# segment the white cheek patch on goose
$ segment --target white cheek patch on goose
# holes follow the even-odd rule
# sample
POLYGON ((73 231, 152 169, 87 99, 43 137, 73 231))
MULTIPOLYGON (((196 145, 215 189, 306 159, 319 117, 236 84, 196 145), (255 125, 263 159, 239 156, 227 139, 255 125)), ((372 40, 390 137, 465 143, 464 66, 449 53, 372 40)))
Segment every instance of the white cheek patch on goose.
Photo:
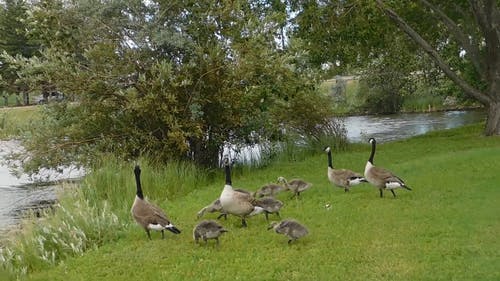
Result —
POLYGON ((397 182, 387 182, 385 185, 386 188, 389 189, 393 189, 400 188, 402 186, 401 183, 397 182))
POLYGON ((161 230, 165 228, 162 225, 158 224, 149 224, 148 227, 148 229, 155 230, 161 230))
POLYGON ((164 227, 166 228, 175 228, 175 226, 173 224, 169 223, 169 224, 164 227))

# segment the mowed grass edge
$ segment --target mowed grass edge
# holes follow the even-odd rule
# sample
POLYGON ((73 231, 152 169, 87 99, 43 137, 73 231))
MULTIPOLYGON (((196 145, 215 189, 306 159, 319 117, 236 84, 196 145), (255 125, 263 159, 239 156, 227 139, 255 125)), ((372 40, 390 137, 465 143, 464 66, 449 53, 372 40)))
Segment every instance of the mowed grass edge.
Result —
MULTIPOLYGON (((281 176, 289 178, 300 177, 313 183, 313 188, 301 194, 301 200, 289 199, 289 192, 278 196, 285 204, 282 210, 282 218, 295 218, 308 227, 311 234, 288 246, 285 237, 267 230, 268 224, 262 215, 248 219, 248 228, 241 228, 239 219, 233 217, 219 221, 230 231, 220 238, 220 247, 194 245, 191 231, 197 221, 195 212, 219 196, 223 186, 222 169, 218 180, 172 200, 149 197, 164 208, 174 222, 183 232, 178 236, 168 233, 164 241, 159 233, 153 233, 153 241, 148 241, 145 232, 133 223, 132 218, 119 211, 129 223, 123 236, 117 240, 90 251, 79 257, 68 258, 56 267, 34 272, 28 276, 28 280, 137 280, 142 279, 183 280, 500 280, 500 245, 497 240, 500 229, 500 172, 500 139, 496 137, 480 137, 481 124, 458 129, 437 132, 403 141, 378 145, 374 164, 388 168, 404 179, 414 191, 398 190, 396 200, 389 192, 381 200, 376 189, 367 184, 356 186, 349 194, 331 186, 326 177, 326 155, 322 153, 299 162, 277 163, 263 169, 235 171, 233 186, 252 190, 281 176)), ((370 149, 368 145, 353 145, 349 151, 333 154, 334 165, 362 172, 370 149)), ((134 180, 131 165, 130 172, 121 176, 128 180, 124 185, 131 200, 122 209, 129 209, 133 199, 134 180)), ((150 180, 146 177, 143 183, 146 196, 159 193, 149 190, 150 180)), ((214 219, 218 214, 207 214, 205 218, 214 219)))

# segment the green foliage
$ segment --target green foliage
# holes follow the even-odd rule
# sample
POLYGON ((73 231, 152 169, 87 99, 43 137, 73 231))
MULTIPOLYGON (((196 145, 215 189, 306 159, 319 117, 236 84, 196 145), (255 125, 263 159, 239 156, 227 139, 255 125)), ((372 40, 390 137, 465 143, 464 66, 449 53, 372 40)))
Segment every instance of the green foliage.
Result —
POLYGON ((42 1, 33 6, 29 20, 35 27, 30 36, 42 39, 44 48, 40 57, 28 59, 4 55, 16 67, 19 79, 34 89, 42 90, 48 84, 70 96, 72 103, 53 105, 45 109, 44 123, 25 140, 25 145, 31 156, 25 159, 25 169, 32 172, 39 168, 72 163, 88 166, 99 153, 112 153, 122 159, 133 159, 143 156, 163 163, 188 159, 207 167, 217 167, 219 157, 226 142, 236 145, 251 145, 268 141, 284 140, 283 123, 290 130, 309 136, 317 137, 321 133, 319 127, 326 127, 332 114, 327 101, 316 90, 317 75, 306 68, 302 59, 305 55, 297 45, 283 51, 274 41, 274 32, 280 32, 283 25, 282 8, 237 1, 231 5, 202 1, 191 2, 179 1, 175 4, 134 2, 132 10, 126 1, 99 3, 83 1, 65 4, 55 1, 42 1))
MULTIPOLYGON (((20 55, 24 57, 30 57, 38 52, 38 45, 24 32, 28 29, 28 25, 25 20, 27 16, 28 4, 23 0, 5 0, 0 6, 0 54, 5 53, 11 55, 11 56, 20 55)), ((21 84, 16 81, 17 76, 14 68, 12 70, 10 63, 0 57, 0 91, 6 90, 10 92, 18 92, 27 88, 21 84)))
POLYGON ((322 91, 324 95, 330 95, 333 100, 333 109, 336 115, 342 115, 363 114, 366 113, 362 111, 362 107, 365 103, 367 96, 366 92, 369 89, 362 89, 362 88, 357 77, 353 77, 352 79, 340 77, 334 80, 333 79, 324 81, 321 86, 322 91), (346 79, 343 82, 342 79, 346 79), (337 85, 341 83, 341 86, 337 85))
POLYGON ((421 90, 423 91, 418 91, 409 96, 405 97, 404 101, 402 105, 402 111, 409 112, 420 112, 440 110, 444 110, 445 108, 443 105, 443 97, 432 93, 431 91, 421 90))
MULTIPOLYGON (((485 2, 455 1, 453 4, 441 1, 415 1, 409 2, 387 1, 332 1, 328 2, 302 1, 292 1, 296 6, 297 15, 295 19, 296 26, 293 35, 304 41, 304 46, 316 67, 330 66, 328 75, 361 73, 372 78, 368 82, 370 92, 363 94, 368 99, 365 109, 371 112, 394 112, 401 108, 403 99, 414 94, 415 85, 433 88, 427 93, 438 94, 445 92, 444 96, 452 95, 463 101, 470 97, 486 106, 498 99, 498 92, 495 87, 498 83, 498 76, 487 74, 495 71, 499 64, 497 27, 494 19, 499 12, 498 2, 493 1, 485 2), (421 80, 421 73, 434 75, 421 80), (404 33, 396 29, 405 29, 404 33), (413 34, 409 40, 407 34, 413 34), (432 49, 433 55, 428 55, 432 49)), ((487 135, 498 134, 498 114, 490 113, 486 127, 487 135)), ((417 101, 423 97, 420 90, 412 100, 417 101)))
MULTIPOLYGON (((64 185, 59 202, 53 207, 55 211, 47 210, 43 215, 43 221, 39 221, 33 216, 26 221, 21 232, 16 234, 14 239, 6 243, 0 250, 0 259, 3 265, 1 269, 19 276, 23 276, 27 273, 58 264, 69 257, 83 255, 86 251, 97 248, 123 237, 124 230, 128 229, 131 203, 129 199, 135 197, 135 183, 132 172, 134 164, 126 164, 110 156, 102 157, 100 162, 95 164, 93 169, 78 186, 64 185)), ((167 166, 144 162, 140 163, 143 170, 142 179, 146 196, 160 205, 171 200, 179 198, 207 184, 212 173, 197 168, 191 163, 169 163, 167 166)))
MULTIPOLYGON (((362 111, 367 112, 372 114, 376 113, 389 114, 400 112, 399 111, 403 102, 403 99, 401 95, 398 91, 397 85, 391 85, 390 83, 384 84, 379 84, 377 82, 371 81, 360 81, 361 87, 360 85, 361 92, 369 92, 366 98, 365 104, 362 107, 362 111), (377 83, 377 84, 370 84, 372 83, 377 83)), ((399 80, 391 80, 394 82, 399 80)), ((383 76, 378 78, 383 79, 383 76)))
POLYGON ((28 9, 26 1, 6 0, 0 7, 0 50, 5 51, 11 54, 17 54, 19 53, 25 56, 31 55, 32 51, 29 43, 25 33, 24 32, 24 28, 26 28, 26 24, 23 20, 26 16, 27 9, 28 9))
MULTIPOLYGON (((310 234, 288 246, 286 238, 267 230, 268 223, 262 215, 248 219, 248 228, 241 228, 239 219, 231 216, 219 222, 230 230, 221 237, 221 245, 195 245, 190 231, 198 221, 194 218, 197 211, 214 200, 220 194, 223 184, 223 174, 220 170, 214 181, 174 200, 163 201, 165 189, 155 183, 156 169, 143 162, 145 194, 165 209, 173 221, 183 232, 179 235, 167 234, 165 240, 160 240, 161 234, 153 233, 153 241, 148 241, 144 231, 133 223, 129 213, 118 211, 130 207, 133 199, 133 179, 132 166, 118 171, 110 162, 108 176, 115 170, 119 177, 99 178, 94 187, 113 190, 109 185, 127 185, 123 189, 112 191, 125 202, 115 210, 121 222, 131 223, 114 240, 82 255, 66 259, 58 265, 38 265, 25 277, 29 280, 78 280, 169 279, 198 280, 202 279, 233 280, 237 278, 245 280, 346 280, 384 280, 475 279, 494 280, 499 278, 497 254, 499 250, 497 236, 500 226, 496 218, 499 211, 497 183, 500 179, 496 169, 500 150, 498 139, 481 137, 481 124, 456 129, 440 131, 393 143, 379 144, 375 162, 394 171, 412 187, 413 191, 398 190, 396 200, 390 196, 380 199, 377 190, 367 184, 358 186, 347 193, 331 186, 326 177, 326 155, 322 152, 301 161, 279 162, 262 169, 248 170, 235 169, 233 180, 235 186, 253 190, 281 176, 289 178, 299 177, 314 183, 313 187, 301 195, 301 199, 290 199, 289 192, 277 195, 285 204, 281 212, 282 217, 298 219, 309 228, 310 234)), ((361 171, 371 149, 368 144, 360 144, 347 151, 334 153, 333 160, 337 166, 361 171)), ((217 214, 205 214, 206 218, 213 219, 217 214)))
MULTIPOLYGON (((99 162, 94 163, 90 174, 86 176, 82 184, 82 193, 84 198, 93 202, 106 201, 114 211, 122 217, 128 216, 130 211, 130 198, 135 197, 135 183, 132 171, 135 164, 124 162, 111 155, 107 155, 100 158, 99 162)), ((202 169, 189 162, 169 162, 167 165, 143 160, 138 162, 142 170, 141 178, 144 186, 144 191, 147 197, 153 200, 158 200, 159 205, 164 201, 170 201, 183 196, 201 187, 205 186, 211 181, 213 172, 209 170, 202 169)))
POLYGON ((321 3, 317 1, 292 1, 297 5, 296 9, 297 15, 294 20, 296 25, 293 35, 307 42, 304 46, 311 58, 313 65, 320 66, 325 63, 333 65, 328 74, 330 78, 332 73, 341 74, 346 72, 378 57, 378 52, 373 52, 373 47, 385 48, 386 41, 393 37, 395 29, 385 17, 379 11, 373 1, 333 1, 321 3))

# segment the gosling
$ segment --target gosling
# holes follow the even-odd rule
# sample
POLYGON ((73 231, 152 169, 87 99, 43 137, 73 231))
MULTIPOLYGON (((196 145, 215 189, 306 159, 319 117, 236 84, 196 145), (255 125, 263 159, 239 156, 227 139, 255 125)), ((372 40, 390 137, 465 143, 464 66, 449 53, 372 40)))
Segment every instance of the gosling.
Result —
POLYGON ((287 236, 289 238, 288 243, 289 244, 290 244, 294 241, 308 234, 309 233, 306 227, 301 224, 297 221, 292 219, 288 219, 280 222, 273 222, 269 225, 268 230, 273 229, 274 227, 275 232, 279 234, 283 234, 287 236))
POLYGON ((301 179, 294 179, 290 181, 288 181, 283 177, 279 177, 277 182, 283 184, 286 188, 292 192, 293 192, 293 194, 290 198, 299 197, 300 193, 308 189, 313 185, 301 179))
POLYGON ((206 212, 212 213, 216 212, 220 212, 221 214, 216 218, 219 219, 222 217, 224 217, 227 221, 227 213, 224 211, 220 202, 220 199, 216 199, 215 201, 201 209, 197 214, 197 218, 200 219, 205 213, 206 212))
POLYGON ((281 185, 271 183, 261 187, 255 192, 254 197, 259 198, 266 196, 274 197, 277 194, 282 191, 286 191, 288 189, 287 188, 281 185))
POLYGON ((200 237, 205 243, 205 245, 207 244, 209 239, 213 239, 216 240, 216 244, 219 245, 219 236, 226 232, 229 232, 224 227, 215 221, 211 220, 204 220, 199 223, 194 227, 193 232, 193 238, 198 245, 200 237))
POLYGON ((280 211, 283 205, 284 205, 282 201, 269 197, 263 197, 265 198, 256 199, 256 205, 261 207, 262 208, 263 208, 266 219, 267 222, 269 220, 267 215, 275 213, 279 218, 280 216, 279 211, 280 211))

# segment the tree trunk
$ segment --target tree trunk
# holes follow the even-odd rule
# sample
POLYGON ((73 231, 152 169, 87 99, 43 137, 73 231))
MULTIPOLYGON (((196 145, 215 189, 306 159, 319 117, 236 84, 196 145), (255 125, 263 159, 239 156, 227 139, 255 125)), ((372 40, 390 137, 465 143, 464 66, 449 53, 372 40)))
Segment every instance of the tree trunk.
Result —
POLYGON ((485 129, 484 133, 486 136, 499 135, 500 135, 500 103, 496 102, 491 102, 488 106, 487 117, 485 129))
MULTIPOLYGON (((484 37, 482 44, 485 44, 486 63, 479 61, 474 62, 474 59, 478 59, 476 50, 469 43, 465 42, 466 51, 472 55, 472 63, 476 66, 476 70, 488 85, 488 92, 483 92, 470 84, 457 74, 432 46, 393 10, 386 6, 383 0, 376 0, 377 4, 389 18, 393 20, 398 26, 402 30, 430 56, 446 75, 468 95, 480 102, 488 108, 487 119, 484 134, 487 136, 500 135, 500 107, 498 87, 500 87, 500 49, 499 45, 500 41, 498 30, 498 16, 500 13, 493 1, 470 1, 472 8, 472 12, 476 18, 480 30, 484 37)), ((468 37, 463 37, 457 25, 436 7, 426 0, 422 0, 423 3, 441 17, 443 23, 448 27, 451 32, 456 34, 460 41, 466 41, 468 37)))
POLYGON ((29 93, 28 92, 24 92, 23 95, 24 105, 30 105, 29 93))
POLYGON ((220 147, 209 140, 205 140, 198 138, 192 138, 189 140, 192 159, 194 162, 200 165, 211 168, 216 168, 219 164, 219 160, 218 158, 220 150, 220 147))

